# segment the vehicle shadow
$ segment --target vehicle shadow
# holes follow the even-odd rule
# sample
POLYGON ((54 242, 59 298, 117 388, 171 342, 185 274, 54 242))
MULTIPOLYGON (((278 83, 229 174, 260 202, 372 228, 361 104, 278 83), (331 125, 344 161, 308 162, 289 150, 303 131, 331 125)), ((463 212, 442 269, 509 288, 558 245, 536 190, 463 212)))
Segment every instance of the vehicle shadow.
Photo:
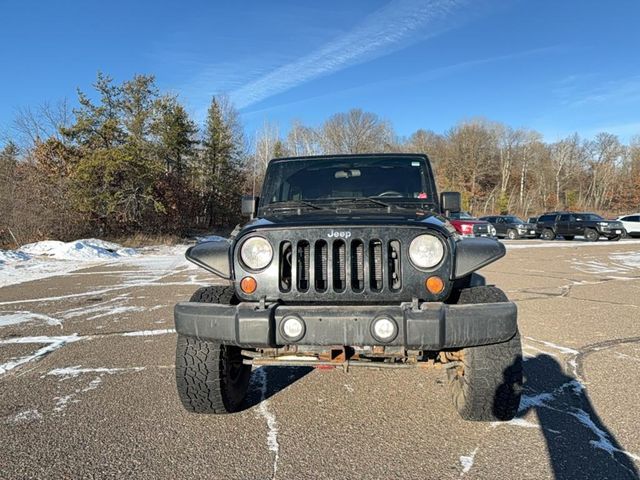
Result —
POLYGON ((524 362, 526 382, 517 417, 521 417, 531 410, 535 410, 547 445, 549 458, 555 479, 640 479, 634 459, 640 462, 640 458, 626 452, 609 429, 604 424, 595 410, 582 384, 575 378, 564 373, 560 364, 550 355, 539 355, 524 362))
POLYGON ((248 392, 243 405, 243 409, 250 409, 280 392, 313 371, 313 367, 284 367, 264 366, 253 370, 251 376, 248 392))

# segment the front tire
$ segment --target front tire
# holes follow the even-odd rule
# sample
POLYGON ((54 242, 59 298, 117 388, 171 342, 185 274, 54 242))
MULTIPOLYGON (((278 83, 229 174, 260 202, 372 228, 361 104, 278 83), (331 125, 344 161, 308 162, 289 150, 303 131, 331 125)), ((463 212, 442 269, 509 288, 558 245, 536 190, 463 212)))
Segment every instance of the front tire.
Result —
POLYGON ((507 238, 511 240, 515 240, 519 238, 519 236, 516 230, 512 229, 509 229, 507 233, 507 238))
POLYGON ((544 240, 554 240, 556 236, 555 232, 551 229, 547 228, 543 230, 541 234, 541 238, 544 240))
POLYGON ((598 241, 599 237, 599 236, 598 232, 594 229, 590 228, 586 228, 584 234, 585 239, 588 241, 593 242, 598 241))
POLYGON ((624 236, 620 235, 615 235, 617 236, 609 237, 608 236, 608 240, 611 241, 618 241, 624 236))
MULTIPOLYGON (((247 392, 251 373, 251 365, 244 365, 240 347, 225 345, 217 342, 202 340, 197 338, 178 335, 176 351, 176 384, 179 397, 185 409, 190 412, 197 413, 224 414, 240 410, 247 392)), ((195 292, 191 298, 192 302, 219 303, 232 305, 238 302, 232 287, 215 286, 202 288, 195 292)))
MULTIPOLYGON (((517 331, 509 341, 495 344, 464 348, 459 353, 461 365, 447 370, 450 390, 455 408, 463 419, 474 421, 509 421, 517 414, 522 392, 522 357, 520 336, 517 331)), ((509 301, 503 291, 493 286, 485 286, 461 290, 457 304, 505 302, 509 301)))

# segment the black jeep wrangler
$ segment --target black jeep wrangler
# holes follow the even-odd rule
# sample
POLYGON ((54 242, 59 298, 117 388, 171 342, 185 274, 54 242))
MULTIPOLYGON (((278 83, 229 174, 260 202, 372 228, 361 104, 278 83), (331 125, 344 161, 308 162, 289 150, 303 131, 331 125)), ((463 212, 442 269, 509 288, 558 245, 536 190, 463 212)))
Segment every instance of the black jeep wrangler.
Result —
POLYGON ((593 213, 579 213, 565 211, 567 212, 552 212, 546 213, 538 218, 536 226, 536 232, 539 237, 545 240, 552 240, 561 235, 566 240, 572 240, 577 236, 582 236, 588 241, 597 241, 602 235, 609 240, 616 241, 620 240, 625 233, 623 225, 620 221, 609 221, 598 215, 593 213))
POLYGON ((246 225, 236 228, 230 239, 201 243, 188 249, 186 258, 229 283, 225 286, 201 287, 189 301, 177 304, 174 311, 177 334, 176 373, 178 394, 187 411, 220 414, 241 410, 247 390, 252 366, 313 366, 395 368, 438 366, 446 370, 455 407, 463 418, 471 420, 509 420, 517 413, 522 387, 522 359, 516 307, 499 288, 487 285, 475 271, 505 255, 505 246, 490 238, 462 239, 443 216, 460 210, 460 194, 446 191, 439 199, 428 157, 415 154, 374 154, 287 158, 270 161, 260 197, 244 197, 243 212, 253 217, 246 225))

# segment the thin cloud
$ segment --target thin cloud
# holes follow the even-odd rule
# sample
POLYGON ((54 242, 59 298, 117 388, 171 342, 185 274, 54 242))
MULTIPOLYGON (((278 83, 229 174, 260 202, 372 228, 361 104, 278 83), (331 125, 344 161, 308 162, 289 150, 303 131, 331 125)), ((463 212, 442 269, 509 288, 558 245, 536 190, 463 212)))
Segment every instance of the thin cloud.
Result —
POLYGON ((333 73, 350 66, 382 56, 402 48, 411 43, 435 36, 456 25, 461 18, 458 14, 463 7, 469 5, 469 0, 394 0, 370 15, 361 23, 348 33, 344 34, 317 50, 302 58, 282 66, 271 72, 231 92, 230 97, 238 108, 244 108, 316 78, 333 73))
POLYGON ((420 84, 448 76, 483 65, 525 58, 531 56, 562 52, 564 47, 560 45, 536 48, 503 55, 474 59, 431 69, 418 73, 396 77, 379 81, 368 82, 357 86, 333 91, 332 92, 258 109, 244 111, 243 116, 253 116, 297 105, 301 105, 320 100, 347 96, 353 94, 360 94, 365 91, 374 91, 387 90, 413 84, 420 84))
POLYGON ((555 94, 562 98, 563 104, 572 107, 586 107, 591 106, 606 105, 635 102, 640 101, 640 76, 634 76, 626 78, 606 81, 594 86, 594 75, 586 75, 584 76, 572 76, 570 81, 563 80, 563 84, 554 90, 555 94))

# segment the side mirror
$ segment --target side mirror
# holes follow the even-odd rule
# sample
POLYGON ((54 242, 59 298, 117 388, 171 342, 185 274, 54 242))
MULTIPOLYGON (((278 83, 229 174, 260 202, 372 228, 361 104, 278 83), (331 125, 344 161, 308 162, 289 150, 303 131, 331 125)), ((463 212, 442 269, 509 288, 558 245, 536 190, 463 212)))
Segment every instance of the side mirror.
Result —
POLYGON ((452 213, 457 213, 461 211, 461 194, 458 192, 442 192, 440 196, 440 208, 442 213, 446 216, 452 213))
POLYGON ((259 197, 246 195, 242 196, 241 205, 241 211, 242 215, 247 216, 253 218, 257 210, 257 208, 259 197))

